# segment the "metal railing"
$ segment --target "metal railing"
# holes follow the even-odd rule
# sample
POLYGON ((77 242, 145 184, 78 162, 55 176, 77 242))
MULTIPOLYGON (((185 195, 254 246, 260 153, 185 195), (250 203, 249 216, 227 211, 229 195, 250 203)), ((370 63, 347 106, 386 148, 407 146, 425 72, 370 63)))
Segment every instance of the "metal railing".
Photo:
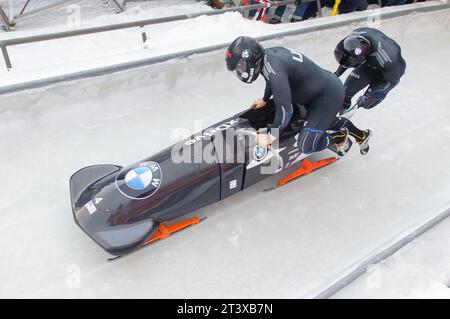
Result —
MULTIPOLYGON (((224 50, 229 45, 229 41, 218 44, 172 53, 149 57, 145 57, 117 63, 61 74, 47 76, 43 78, 32 79, 15 83, 0 85, 0 95, 13 93, 24 90, 42 87, 52 84, 95 77, 110 74, 121 71, 147 66, 178 59, 186 58, 197 54, 208 53, 219 50, 224 50)), ((343 19, 331 19, 325 23, 309 24, 291 29, 282 31, 278 31, 265 35, 254 37, 260 41, 266 41, 315 32, 337 28, 366 21, 369 17, 373 16, 374 12, 367 11, 365 14, 349 15, 343 19)), ((405 6, 400 10, 387 9, 376 13, 380 20, 390 19, 417 13, 423 13, 450 9, 450 3, 444 2, 421 6, 417 6, 411 5, 405 6)))
MULTIPOLYGON (((12 69, 12 63, 6 47, 17 45, 57 39, 65 38, 111 31, 139 27, 141 28, 145 26, 157 24, 184 20, 196 18, 202 16, 220 15, 229 12, 244 12, 250 10, 261 8, 272 8, 284 5, 292 4, 296 2, 295 0, 285 0, 283 1, 275 1, 268 3, 263 3, 229 8, 211 11, 206 11, 172 16, 134 21, 109 25, 76 29, 72 30, 50 33, 38 35, 8 39, 0 41, 0 47, 7 70, 12 69)), ((322 16, 320 0, 306 0, 302 2, 317 2, 319 16, 322 16)))

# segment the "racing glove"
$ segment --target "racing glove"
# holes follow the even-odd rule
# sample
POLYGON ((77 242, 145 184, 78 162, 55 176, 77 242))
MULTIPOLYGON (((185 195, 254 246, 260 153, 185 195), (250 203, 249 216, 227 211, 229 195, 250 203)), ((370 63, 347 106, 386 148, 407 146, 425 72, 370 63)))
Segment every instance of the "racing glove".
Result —
POLYGON ((343 104, 342 109, 342 110, 341 114, 345 114, 346 113, 350 110, 351 106, 351 98, 348 98, 346 97, 343 104))
POLYGON ((370 109, 374 107, 384 100, 386 96, 388 91, 386 90, 379 89, 375 90, 369 89, 364 95, 360 96, 357 100, 358 107, 361 107, 366 109, 370 109))
POLYGON ((362 107, 363 108, 367 108, 369 100, 368 96, 367 95, 363 95, 359 97, 358 96, 357 103, 356 101, 358 108, 362 107))

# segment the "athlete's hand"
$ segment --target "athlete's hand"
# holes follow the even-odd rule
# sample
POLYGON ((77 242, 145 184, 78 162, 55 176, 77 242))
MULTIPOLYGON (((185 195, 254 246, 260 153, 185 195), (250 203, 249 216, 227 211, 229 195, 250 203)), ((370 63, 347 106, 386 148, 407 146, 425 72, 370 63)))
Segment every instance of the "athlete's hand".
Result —
POLYGON ((350 101, 344 101, 340 114, 341 115, 346 113, 349 112, 352 107, 351 103, 351 99, 350 101))
POLYGON ((258 99, 256 100, 251 103, 251 107, 256 109, 261 108, 267 105, 267 101, 266 103, 263 99, 258 99))
POLYGON ((256 143, 261 146, 264 147, 266 147, 270 145, 274 142, 276 138, 274 136, 265 134, 257 134, 256 137, 256 143))

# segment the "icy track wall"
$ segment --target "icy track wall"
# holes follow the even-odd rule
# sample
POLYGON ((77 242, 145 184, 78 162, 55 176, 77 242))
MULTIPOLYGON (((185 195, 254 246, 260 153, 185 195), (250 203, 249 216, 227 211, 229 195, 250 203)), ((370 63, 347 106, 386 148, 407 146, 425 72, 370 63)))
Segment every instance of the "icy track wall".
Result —
MULTIPOLYGON (((260 78, 254 86, 241 83, 225 70, 224 52, 215 52, 104 76, 0 96, 0 174, 6 182, 0 184, 1 248, 3 256, 0 260, 0 297, 313 297, 350 271, 362 260, 388 245, 404 233, 432 218, 450 205, 450 170, 448 164, 450 136, 449 49, 449 10, 381 21, 380 28, 400 42, 408 65, 405 77, 380 108, 355 115, 356 124, 375 130, 370 154, 362 158, 356 150, 336 164, 270 193, 261 192, 276 181, 274 177, 228 199, 196 212, 209 217, 205 223, 115 263, 105 263, 107 255, 74 224, 71 213, 68 185, 70 175, 83 166, 101 163, 129 164, 154 153, 173 142, 171 135, 174 128, 197 130, 243 110, 253 99, 262 96, 264 82, 260 78)), ((359 25, 355 25, 262 43, 267 47, 278 45, 289 47, 303 53, 327 69, 335 70, 333 51, 336 42, 359 25)))

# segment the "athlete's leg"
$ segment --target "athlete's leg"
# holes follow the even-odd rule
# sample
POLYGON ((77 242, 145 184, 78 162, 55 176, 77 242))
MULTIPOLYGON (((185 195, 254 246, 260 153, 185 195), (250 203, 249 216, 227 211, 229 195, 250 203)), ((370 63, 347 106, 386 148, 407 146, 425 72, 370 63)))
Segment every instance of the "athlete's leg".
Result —
POLYGON ((375 78, 370 85, 358 103, 359 107, 362 107, 366 109, 370 109, 374 107, 380 103, 385 99, 387 95, 398 83, 398 81, 395 83, 391 83, 386 81, 380 77, 381 78, 375 78))
POLYGON ((333 76, 333 78, 330 78, 330 82, 325 91, 306 106, 307 111, 306 120, 298 139, 298 145, 302 153, 308 154, 326 149, 330 144, 334 143, 332 136, 326 132, 333 125, 336 120, 336 115, 340 108, 344 97, 344 92, 342 84, 338 78, 333 76))
POLYGON ((359 98, 358 103, 358 107, 362 107, 367 109, 371 109, 380 103, 385 99, 387 95, 393 88, 397 86, 401 78, 404 74, 406 69, 406 65, 405 60, 401 59, 397 68, 391 70, 387 72, 383 73, 383 75, 373 72, 370 75, 371 79, 370 84, 364 95, 359 98))
POLYGON ((368 142, 372 134, 371 130, 367 129, 368 130, 361 130, 354 125, 349 119, 343 117, 339 117, 333 125, 331 130, 335 132, 332 136, 335 137, 334 142, 337 143, 340 141, 336 138, 340 138, 339 134, 342 130, 342 128, 345 128, 350 136, 352 136, 358 144, 360 148, 361 155, 366 155, 369 150, 369 146, 368 142))
POLYGON ((353 137, 359 143, 365 140, 367 131, 361 130, 354 125, 349 119, 342 117, 338 117, 340 118, 337 118, 335 123, 332 125, 331 130, 335 130, 337 131, 342 128, 347 128, 349 135, 353 137))

